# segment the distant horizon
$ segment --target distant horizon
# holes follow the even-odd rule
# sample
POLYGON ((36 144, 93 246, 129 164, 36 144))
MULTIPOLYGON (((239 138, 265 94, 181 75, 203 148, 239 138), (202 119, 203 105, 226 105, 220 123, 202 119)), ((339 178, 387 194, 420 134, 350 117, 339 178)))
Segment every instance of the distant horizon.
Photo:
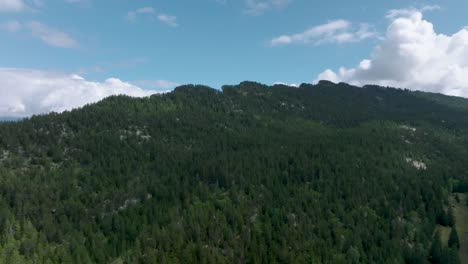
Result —
MULTIPOLYGON (((364 88, 367 86, 378 86, 386 89, 409 90, 407 91, 428 93, 437 94, 442 96, 453 97, 449 95, 445 95, 441 93, 433 92, 429 92, 418 90, 410 90, 406 88, 402 87, 397 87, 383 86, 375 84, 365 84, 361 86, 348 83, 344 82, 335 82, 328 80, 320 80, 315 83, 304 83, 293 85, 281 83, 267 84, 255 81, 250 80, 246 80, 236 84, 225 84, 218 88, 213 87, 203 84, 182 84, 176 87, 172 90, 162 93, 157 93, 149 94, 142 96, 134 96, 123 93, 119 94, 111 94, 101 98, 98 100, 93 102, 89 102, 85 104, 65 109, 61 111, 55 111, 55 110, 40 112, 32 113, 28 115, 14 116, 15 115, 5 116, 0 115, 0 122, 19 121, 32 117, 32 116, 45 115, 52 113, 57 113, 59 114, 66 111, 70 111, 80 109, 88 104, 95 104, 100 102, 111 96, 127 96, 135 98, 146 97, 154 95, 162 95, 166 93, 174 92, 175 89, 179 87, 190 86, 203 86, 212 89, 222 91, 223 86, 238 86, 244 83, 254 83, 269 87, 273 87, 278 85, 282 85, 287 86, 293 89, 299 88, 304 85, 313 85, 311 86, 327 83, 331 83, 335 85, 344 84, 360 88, 364 88)), ((457 98, 464 99, 468 101, 468 97, 460 97, 454 96, 457 98)))
POLYGON ((22 120, 23 119, 27 117, 6 117, 6 116, 4 117, 0 116, 0 122, 18 121, 22 120))

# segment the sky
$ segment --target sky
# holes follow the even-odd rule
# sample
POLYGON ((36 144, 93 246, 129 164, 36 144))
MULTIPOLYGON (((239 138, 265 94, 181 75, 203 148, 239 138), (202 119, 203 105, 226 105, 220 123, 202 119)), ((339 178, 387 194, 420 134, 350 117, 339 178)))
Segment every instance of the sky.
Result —
POLYGON ((419 1, 397 0, 386 1, 364 0, 347 1, 275 0, 95 0, 0 0, 0 116, 21 117, 53 111, 61 112, 100 100, 109 95, 122 94, 139 97, 169 91, 181 84, 204 84, 218 89, 225 84, 235 84, 247 80, 269 84, 284 83, 294 87, 301 83, 314 83, 321 79, 358 85, 375 84, 468 97, 468 0, 419 1))

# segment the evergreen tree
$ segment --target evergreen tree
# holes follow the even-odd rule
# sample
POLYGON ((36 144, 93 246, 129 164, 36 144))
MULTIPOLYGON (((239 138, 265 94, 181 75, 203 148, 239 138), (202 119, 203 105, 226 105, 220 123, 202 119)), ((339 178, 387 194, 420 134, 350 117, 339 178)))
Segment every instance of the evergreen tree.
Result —
POLYGON ((443 253, 441 259, 441 264, 460 264, 460 258, 459 260, 458 250, 453 248, 451 248, 447 247, 443 249, 443 253))
POLYGON ((441 263, 443 253, 442 250, 442 245, 440 237, 440 233, 437 231, 433 237, 433 238, 430 251, 429 261, 432 263, 441 263))
POLYGON ((442 209, 437 218, 437 223, 441 225, 447 227, 445 226, 450 226, 450 222, 451 218, 449 214, 444 210, 442 209))
POLYGON ((448 244, 449 247, 458 249, 460 247, 459 238, 455 227, 454 226, 451 230, 449 237, 448 244))

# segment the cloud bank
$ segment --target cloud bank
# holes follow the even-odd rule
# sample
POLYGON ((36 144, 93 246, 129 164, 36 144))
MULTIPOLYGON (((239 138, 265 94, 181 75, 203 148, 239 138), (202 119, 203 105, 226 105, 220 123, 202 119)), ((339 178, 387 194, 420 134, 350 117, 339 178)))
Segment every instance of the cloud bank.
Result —
POLYGON ((464 28, 451 35, 439 34, 435 32, 433 24, 423 18, 423 11, 436 9, 436 7, 426 7, 420 10, 414 9, 402 9, 389 11, 387 17, 390 21, 385 37, 379 45, 375 47, 369 58, 362 60, 356 67, 348 69, 342 66, 337 72, 328 69, 318 75, 315 82, 322 79, 337 82, 347 82, 357 85, 373 84, 442 93, 449 95, 468 97, 468 29, 464 28))
POLYGON ((0 116, 17 117, 22 117, 54 111, 61 112, 96 102, 108 96, 121 94, 137 97, 148 96, 159 92, 152 90, 144 90, 134 85, 115 78, 108 79, 103 82, 88 81, 77 75, 57 73, 45 71, 27 69, 7 68, 0 68, 0 116))

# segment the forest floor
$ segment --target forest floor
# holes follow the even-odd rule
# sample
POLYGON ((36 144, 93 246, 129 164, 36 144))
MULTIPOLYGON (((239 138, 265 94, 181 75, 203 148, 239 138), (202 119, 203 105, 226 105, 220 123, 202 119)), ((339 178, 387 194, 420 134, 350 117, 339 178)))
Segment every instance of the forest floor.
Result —
POLYGON ((455 218, 455 222, 460 242, 460 252, 459 250, 461 264, 468 264, 468 208, 467 203, 468 195, 459 193, 457 194, 460 201, 458 204, 452 197, 451 201, 455 218))

